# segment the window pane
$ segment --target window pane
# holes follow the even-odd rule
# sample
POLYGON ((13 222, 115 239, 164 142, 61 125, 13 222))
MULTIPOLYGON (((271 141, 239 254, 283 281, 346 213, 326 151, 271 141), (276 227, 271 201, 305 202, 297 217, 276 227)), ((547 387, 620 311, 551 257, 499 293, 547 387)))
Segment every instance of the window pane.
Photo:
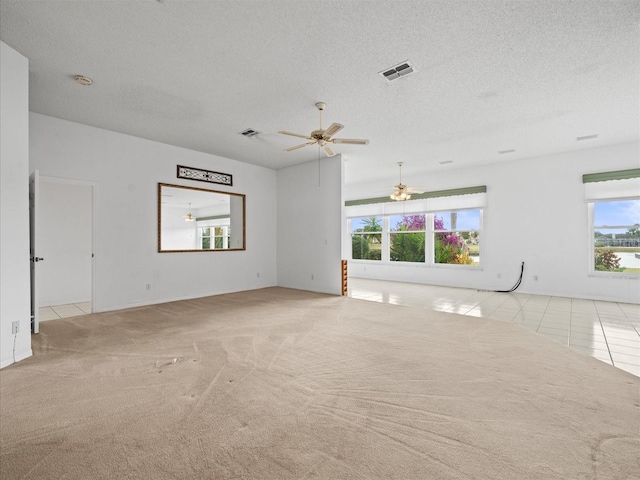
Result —
POLYGON ((594 230, 593 234, 594 246, 594 267, 596 271, 629 273, 636 274, 640 273, 640 259, 635 256, 640 253, 640 199, 633 200, 602 202, 595 202, 594 207, 594 230))
MULTIPOLYGON (((594 224, 596 227, 601 226, 636 226, 640 228, 640 199, 634 200, 602 202, 594 203, 594 224)), ((603 234, 610 232, 605 232, 601 230, 603 234)))
POLYGON ((351 219, 351 232, 382 232, 383 224, 382 217, 377 217, 369 217, 355 218, 351 219))
POLYGON ((391 231, 425 231, 425 214, 418 214, 416 215, 394 216, 390 216, 390 227, 391 231))
POLYGON ((425 232, 415 233, 407 233, 398 232, 390 234, 390 261, 417 262, 425 262, 425 232))
POLYGON ((480 226, 480 210, 459 210, 461 211, 447 212, 436 212, 434 215, 434 230, 479 230, 480 226))
POLYGON ((473 265, 479 263, 479 235, 475 232, 443 232, 434 234, 434 262, 441 264, 460 264, 473 265))
POLYGON ((352 244, 352 259, 381 260, 382 235, 383 225, 382 217, 377 217, 373 217, 355 218, 351 220, 352 244))

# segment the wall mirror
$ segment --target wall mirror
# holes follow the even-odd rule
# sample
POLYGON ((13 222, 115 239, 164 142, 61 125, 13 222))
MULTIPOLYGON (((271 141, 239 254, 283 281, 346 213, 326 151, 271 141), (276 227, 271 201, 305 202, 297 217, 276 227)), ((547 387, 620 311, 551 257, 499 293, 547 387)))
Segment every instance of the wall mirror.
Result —
POLYGON ((158 183, 158 252, 188 252, 245 250, 245 195, 198 188, 158 183))

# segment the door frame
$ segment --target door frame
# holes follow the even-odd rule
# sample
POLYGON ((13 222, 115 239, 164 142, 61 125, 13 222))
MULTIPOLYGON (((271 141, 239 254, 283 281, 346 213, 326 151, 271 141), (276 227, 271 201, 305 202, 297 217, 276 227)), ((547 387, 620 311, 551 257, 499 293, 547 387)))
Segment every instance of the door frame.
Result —
POLYGON ((44 182, 74 185, 90 187, 91 195, 91 280, 91 309, 92 313, 96 311, 96 290, 95 286, 96 270, 95 264, 96 248, 96 237, 95 233, 96 227, 96 212, 97 190, 97 182, 60 177, 49 176, 40 174, 39 179, 40 182, 44 182))

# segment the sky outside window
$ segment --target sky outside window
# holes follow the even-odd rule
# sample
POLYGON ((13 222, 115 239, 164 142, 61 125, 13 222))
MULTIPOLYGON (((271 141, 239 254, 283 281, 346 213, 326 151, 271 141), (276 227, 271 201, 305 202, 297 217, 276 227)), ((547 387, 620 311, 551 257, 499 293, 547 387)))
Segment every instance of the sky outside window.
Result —
POLYGON ((611 230, 600 227, 609 226, 622 226, 626 227, 636 225, 640 225, 640 199, 631 200, 598 202, 594 203, 594 225, 597 230, 602 233, 615 233, 620 230, 611 230))

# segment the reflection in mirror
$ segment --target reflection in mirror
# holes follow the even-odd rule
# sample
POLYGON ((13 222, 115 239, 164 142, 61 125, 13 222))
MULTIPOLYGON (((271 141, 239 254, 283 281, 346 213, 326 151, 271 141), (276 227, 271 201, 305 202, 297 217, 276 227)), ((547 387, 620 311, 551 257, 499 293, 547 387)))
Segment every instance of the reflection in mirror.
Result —
POLYGON ((228 193, 192 187, 188 187, 158 183, 158 252, 210 251, 245 250, 245 195, 232 193, 228 193))

